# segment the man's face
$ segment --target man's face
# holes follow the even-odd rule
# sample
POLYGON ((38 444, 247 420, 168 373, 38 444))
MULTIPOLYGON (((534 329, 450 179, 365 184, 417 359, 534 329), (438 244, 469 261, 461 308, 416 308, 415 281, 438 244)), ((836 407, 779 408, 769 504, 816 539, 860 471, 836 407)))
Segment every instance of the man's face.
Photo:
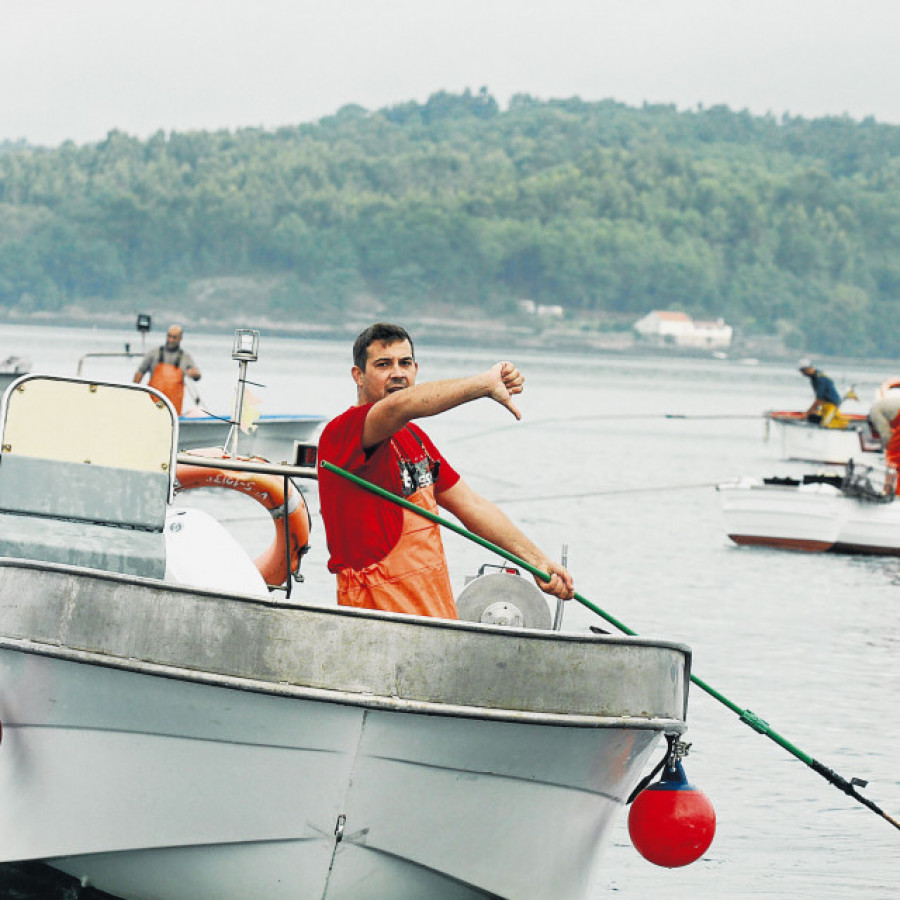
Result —
POLYGON ((366 365, 364 371, 354 365, 352 374, 358 388, 359 404, 374 402, 390 394, 414 385, 419 365, 414 360, 409 341, 404 340, 387 344, 382 341, 373 342, 368 348, 366 365))
POLYGON ((180 329, 174 328, 170 328, 167 333, 166 338, 166 345, 167 349, 172 350, 177 349, 180 343, 182 332, 180 329))

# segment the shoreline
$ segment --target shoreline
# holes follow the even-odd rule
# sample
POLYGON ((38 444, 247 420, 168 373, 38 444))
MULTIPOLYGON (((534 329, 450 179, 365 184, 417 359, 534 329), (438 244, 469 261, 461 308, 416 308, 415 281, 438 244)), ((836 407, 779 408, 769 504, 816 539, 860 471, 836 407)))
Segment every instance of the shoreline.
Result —
MULTIPOLYGON (((405 316, 397 318, 415 337, 416 343, 441 347, 459 345, 489 349, 495 348, 506 355, 519 350, 531 352, 570 352, 628 358, 689 359, 713 359, 746 365, 791 363, 804 354, 778 345, 776 339, 764 336, 740 342, 727 350, 674 347, 636 341, 631 333, 623 331, 591 332, 560 327, 536 328, 495 319, 470 322, 449 321, 432 317, 405 316)), ((203 334, 230 334, 237 328, 252 328, 287 339, 340 341, 351 342, 372 320, 357 316, 351 321, 331 325, 277 322, 265 317, 253 321, 193 319, 188 316, 163 312, 152 314, 155 321, 180 321, 187 330, 203 334)), ((24 316, 7 314, 0 321, 15 326, 114 330, 134 329, 136 314, 71 312, 53 316, 43 313, 24 316)), ((893 370, 898 367, 894 359, 810 354, 827 365, 867 364, 893 370)))

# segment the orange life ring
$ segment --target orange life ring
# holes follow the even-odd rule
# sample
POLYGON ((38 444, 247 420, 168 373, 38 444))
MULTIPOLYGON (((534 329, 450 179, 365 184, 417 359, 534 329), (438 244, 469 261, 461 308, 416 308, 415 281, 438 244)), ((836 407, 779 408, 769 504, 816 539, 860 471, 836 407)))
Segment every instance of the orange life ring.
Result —
MULTIPOLYGON (((275 537, 270 547, 253 562, 268 585, 278 587, 286 584, 291 573, 298 573, 301 559, 308 549, 311 519, 303 497, 288 480, 288 493, 286 501, 284 488, 285 480, 280 476, 178 463, 176 471, 176 492, 201 487, 221 487, 237 491, 253 498, 268 510, 276 524, 275 537), (286 563, 287 558, 285 530, 281 521, 286 513, 290 540, 290 564, 286 563)), ((223 454, 220 449, 212 452, 219 459, 267 463, 263 458, 231 457, 223 454)), ((210 456, 210 451, 192 451, 199 456, 210 456)))

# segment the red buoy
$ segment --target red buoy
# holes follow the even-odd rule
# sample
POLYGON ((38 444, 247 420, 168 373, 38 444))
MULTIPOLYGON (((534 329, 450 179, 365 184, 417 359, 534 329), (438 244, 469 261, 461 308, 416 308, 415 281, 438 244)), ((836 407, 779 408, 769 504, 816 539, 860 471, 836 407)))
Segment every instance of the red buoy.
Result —
POLYGON ((676 762, 673 770, 666 766, 661 780, 642 791, 631 805, 628 820, 629 833, 633 844, 640 854, 655 865, 672 868, 688 865, 701 857, 711 844, 715 833, 716 817, 711 803, 704 793, 688 783, 681 762, 676 762))

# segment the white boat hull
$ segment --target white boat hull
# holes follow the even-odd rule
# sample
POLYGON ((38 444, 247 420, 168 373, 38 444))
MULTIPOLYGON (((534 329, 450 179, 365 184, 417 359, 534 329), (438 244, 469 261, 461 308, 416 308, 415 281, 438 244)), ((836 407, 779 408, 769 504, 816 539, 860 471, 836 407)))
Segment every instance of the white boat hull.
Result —
POLYGON ((900 506, 896 502, 885 505, 854 501, 849 499, 845 504, 845 512, 840 534, 834 549, 839 552, 890 555, 900 555, 900 506))
POLYGON ((859 458, 862 452, 872 449, 868 446, 863 447, 862 432, 857 428, 828 428, 803 420, 781 419, 773 417, 770 420, 775 431, 781 458, 788 460, 834 464, 844 464, 853 458, 859 458))
POLYGON ((900 505, 895 502, 876 502, 847 494, 829 483, 789 484, 773 484, 759 478, 745 478, 738 481, 717 485, 728 537, 738 545, 761 545, 798 550, 894 555, 900 555, 900 505))
POLYGON ((573 635, 284 604, 159 585, 146 579, 4 560, 0 566, 0 704, 4 761, 0 766, 0 861, 38 859, 124 898, 350 898, 583 897, 594 877, 609 824, 647 765, 662 734, 683 731, 689 660, 686 648, 665 642, 573 635))
POLYGON ((351 897, 466 897, 491 893, 512 897, 585 897, 600 840, 657 741, 654 732, 605 729, 524 728, 511 723, 406 714, 274 697, 49 659, 24 661, 4 650, 0 655, 3 682, 27 677, 36 685, 30 712, 45 716, 30 726, 5 728, 4 750, 28 761, 28 774, 0 780, 15 834, 3 833, 5 855, 20 859, 36 853, 61 870, 124 897, 294 898, 351 897), (550 840, 568 848, 564 866, 553 865, 545 845, 550 840), (59 716, 50 704, 70 710, 71 716, 59 716))

